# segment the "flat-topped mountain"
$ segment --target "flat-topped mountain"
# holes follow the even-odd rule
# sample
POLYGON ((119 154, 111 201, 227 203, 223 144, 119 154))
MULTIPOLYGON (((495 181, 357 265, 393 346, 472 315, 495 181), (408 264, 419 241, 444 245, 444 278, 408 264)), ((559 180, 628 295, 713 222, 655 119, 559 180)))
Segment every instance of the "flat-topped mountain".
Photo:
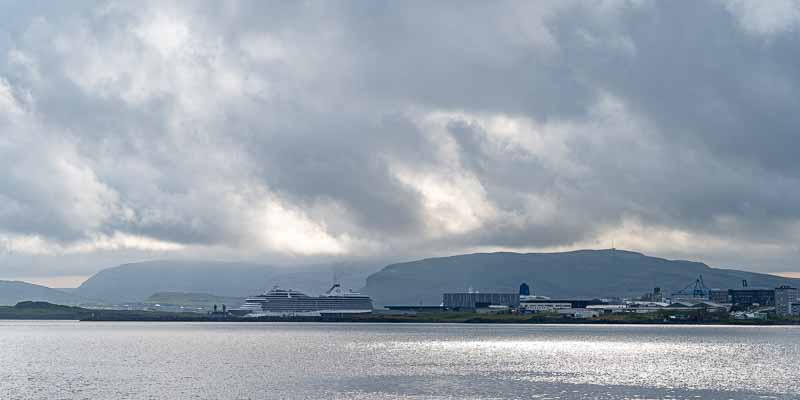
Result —
POLYGON ((659 258, 622 250, 580 250, 560 253, 482 253, 427 259, 390 265, 369 276, 363 291, 372 296, 378 305, 403 304, 407 305, 426 304, 439 304, 442 300, 441 293, 465 291, 470 287, 479 291, 516 292, 521 282, 527 282, 535 294, 556 297, 593 297, 638 296, 658 286, 667 294, 681 289, 702 275, 707 286, 714 288, 740 288, 742 280, 748 280, 751 286, 773 287, 785 283, 800 284, 800 280, 743 271, 712 268, 703 263, 659 258))

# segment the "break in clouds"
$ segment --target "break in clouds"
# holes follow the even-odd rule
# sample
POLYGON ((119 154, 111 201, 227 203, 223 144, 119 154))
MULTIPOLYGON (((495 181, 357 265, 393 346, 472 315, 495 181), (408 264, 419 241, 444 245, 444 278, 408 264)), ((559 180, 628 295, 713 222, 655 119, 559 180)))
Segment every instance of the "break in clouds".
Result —
POLYGON ((279 264, 374 258, 391 261, 472 251, 545 251, 616 246, 662 256, 687 258, 766 271, 796 271, 800 230, 800 162, 796 143, 800 133, 800 3, 793 1, 633 1, 559 2, 161 2, 3 3, 0 18, 0 255, 3 276, 87 275, 99 268, 141 259, 194 257, 247 260, 279 264))

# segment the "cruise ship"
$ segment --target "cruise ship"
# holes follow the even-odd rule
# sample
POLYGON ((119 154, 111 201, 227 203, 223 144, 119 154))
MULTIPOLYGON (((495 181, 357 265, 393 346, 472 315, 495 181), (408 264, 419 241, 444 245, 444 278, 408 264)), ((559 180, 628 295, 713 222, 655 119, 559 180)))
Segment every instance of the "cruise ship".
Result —
POLYGON ((235 312, 246 317, 277 316, 321 316, 327 314, 343 314, 370 313, 373 309, 372 299, 368 296, 353 292, 343 290, 339 284, 334 284, 326 293, 316 297, 309 296, 299 291, 290 289, 282 289, 276 286, 266 293, 256 296, 248 297, 243 305, 235 312))

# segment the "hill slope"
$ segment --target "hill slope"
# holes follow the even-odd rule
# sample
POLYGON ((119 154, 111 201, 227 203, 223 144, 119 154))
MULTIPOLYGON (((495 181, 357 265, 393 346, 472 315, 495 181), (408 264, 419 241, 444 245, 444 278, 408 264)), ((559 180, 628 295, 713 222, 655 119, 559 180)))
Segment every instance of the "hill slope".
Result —
POLYGON ((245 303, 245 297, 231 297, 217 296, 205 293, 169 292, 160 292, 152 295, 145 300, 145 303, 153 304, 170 305, 192 307, 201 307, 205 309, 209 309, 215 305, 220 306, 224 304, 230 307, 237 307, 245 303))
POLYGON ((160 292, 189 292, 213 294, 217 296, 242 297, 260 293, 274 285, 293 288, 315 295, 329 288, 332 280, 334 269, 339 272, 340 281, 344 287, 361 287, 368 272, 361 267, 346 268, 342 269, 338 266, 315 266, 311 267, 283 268, 257 264, 207 261, 176 261, 155 261, 126 264, 100 271, 77 288, 73 293, 82 297, 100 299, 107 302, 121 302, 144 301, 150 296, 160 292))
POLYGON ((85 303, 86 301, 80 297, 54 289, 43 286, 20 281, 0 281, 0 305, 13 305, 22 301, 41 301, 60 304, 65 304, 72 305, 85 303))
POLYGON ((464 291, 470 287, 480 291, 517 292, 520 282, 527 282, 536 294, 554 297, 589 297, 638 296, 658 285, 667 294, 681 289, 701 275, 710 288, 737 288, 743 279, 747 279, 751 286, 773 286, 789 282, 797 286, 800 281, 771 275, 724 269, 715 269, 698 262, 668 260, 622 250, 582 250, 561 253, 482 253, 429 259, 390 265, 368 277, 364 292, 373 296, 376 304, 440 304, 442 293, 464 291))
POLYGON ((0 306, 0 320, 82 320, 119 321, 206 321, 209 317, 198 313, 182 313, 151 311, 127 310, 109 310, 89 309, 78 307, 61 305, 38 301, 24 301, 12 306, 0 306))

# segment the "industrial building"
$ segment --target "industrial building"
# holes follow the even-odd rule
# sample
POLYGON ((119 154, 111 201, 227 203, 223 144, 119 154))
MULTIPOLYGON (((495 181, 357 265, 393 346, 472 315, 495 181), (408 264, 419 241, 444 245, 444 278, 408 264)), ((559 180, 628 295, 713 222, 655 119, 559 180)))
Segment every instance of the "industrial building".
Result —
POLYGON ((794 304, 800 303, 800 291, 796 288, 786 285, 782 285, 774 290, 776 313, 780 316, 789 316, 794 315, 792 308, 794 304))
POLYGON ((443 306, 448 309, 455 310, 475 310, 481 308, 487 308, 491 306, 506 306, 512 308, 517 308, 520 304, 520 298, 518 293, 491 293, 469 292, 463 293, 447 293, 443 294, 443 306))
POLYGON ((602 305, 607 304, 603 301, 598 299, 524 299, 519 303, 524 307, 530 307, 537 304, 542 304, 546 305, 553 304, 569 304, 569 308, 586 308, 591 305, 602 305))
POLYGON ((714 303, 721 304, 729 304, 730 302, 729 294, 729 290, 725 289, 711 289, 709 292, 709 300, 714 303))
POLYGON ((520 306, 520 310, 524 312, 538 313, 545 312, 553 312, 558 310, 569 309, 573 308, 571 303, 547 302, 538 303, 532 302, 521 302, 520 306))
POLYGON ((757 306, 764 307, 775 305, 775 289, 763 288, 745 287, 738 289, 730 289, 729 292, 730 303, 736 308, 745 308, 757 306))

